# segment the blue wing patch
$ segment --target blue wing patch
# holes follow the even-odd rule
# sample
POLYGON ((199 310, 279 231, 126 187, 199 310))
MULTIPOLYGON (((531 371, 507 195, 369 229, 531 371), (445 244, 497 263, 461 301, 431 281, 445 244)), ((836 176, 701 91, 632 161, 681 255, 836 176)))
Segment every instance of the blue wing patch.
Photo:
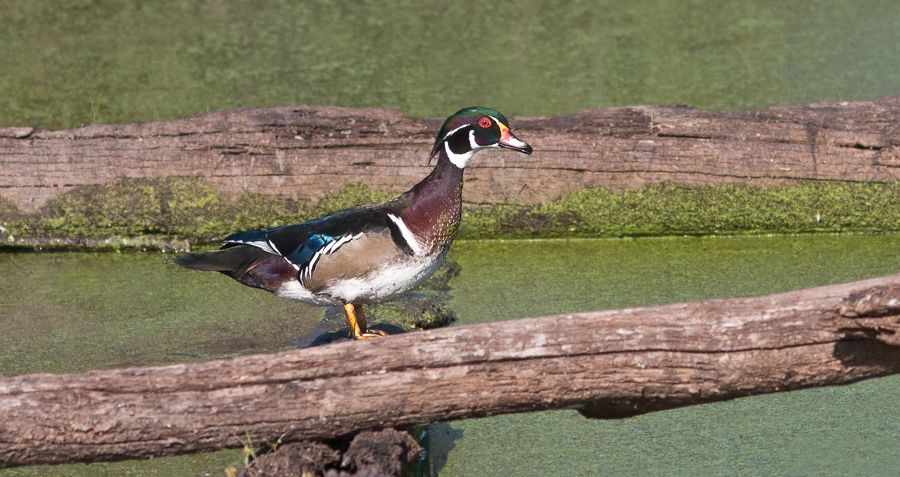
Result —
POLYGON ((300 268, 308 267, 314 259, 317 260, 316 254, 330 244, 335 241, 334 237, 328 235, 317 233, 312 233, 307 236, 307 240, 299 247, 289 254, 285 255, 285 258, 294 265, 300 268))
POLYGON ((301 283, 312 275, 321 257, 335 252, 345 244, 363 234, 351 235, 345 235, 337 237, 319 233, 310 233, 304 243, 290 254, 285 257, 298 271, 299 278, 301 283))

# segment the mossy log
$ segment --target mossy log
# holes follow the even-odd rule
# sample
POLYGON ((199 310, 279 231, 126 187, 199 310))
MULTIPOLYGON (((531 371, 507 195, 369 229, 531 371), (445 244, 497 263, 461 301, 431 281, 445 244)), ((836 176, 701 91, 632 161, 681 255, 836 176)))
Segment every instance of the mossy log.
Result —
POLYGON ((0 378, 0 466, 122 459, 190 453, 233 446, 249 433, 255 443, 343 437, 360 431, 522 411, 570 408, 596 418, 619 418, 660 410, 758 394, 845 383, 900 372, 900 274, 875 279, 752 298, 722 299, 652 307, 592 312, 440 329, 272 354, 162 367, 105 370, 69 375, 37 374, 0 378))
MULTIPOLYGON (((767 185, 809 181, 890 182, 900 178, 900 96, 868 102, 823 103, 740 112, 711 112, 682 107, 643 106, 592 110, 565 116, 512 118, 517 134, 532 143, 536 152, 528 158, 491 151, 478 158, 468 173, 465 198, 470 204, 541 203, 589 186, 603 186, 618 191, 660 182, 701 185, 729 183, 767 185)), ((413 119, 391 110, 303 106, 217 112, 171 121, 117 125, 92 125, 64 131, 42 131, 27 127, 0 128, 0 196, 28 214, 50 199, 78 185, 102 184, 117 180, 185 176, 205 178, 222 193, 251 192, 310 204, 350 184, 362 183, 379 190, 400 193, 428 173, 428 152, 440 119, 413 119)))

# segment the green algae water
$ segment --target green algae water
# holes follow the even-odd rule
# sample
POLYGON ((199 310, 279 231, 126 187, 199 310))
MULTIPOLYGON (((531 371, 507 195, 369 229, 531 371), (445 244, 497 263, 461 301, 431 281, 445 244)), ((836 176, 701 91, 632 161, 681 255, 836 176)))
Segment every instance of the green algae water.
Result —
POLYGON ((94 253, 0 254, 0 316, 3 332, 0 336, 0 376, 38 371, 77 372, 91 369, 205 360, 253 352, 276 351, 293 347, 291 340, 315 329, 322 317, 320 310, 287 300, 272 300, 268 293, 231 284, 223 277, 192 273, 173 264, 167 255, 157 253, 137 254, 94 253))
MULTIPOLYGON (((431 471, 447 476, 607 475, 895 475, 900 465, 900 456, 894 451, 900 443, 900 375, 850 385, 754 397, 643 415, 619 421, 589 421, 573 411, 553 411, 475 419, 432 426, 429 442, 431 471)), ((454 257, 463 267, 453 284, 453 307, 464 324, 567 312, 649 305, 717 297, 750 296, 847 281, 900 271, 900 236, 822 236, 597 240, 471 242, 455 249, 454 257)))
MULTIPOLYGON (((900 377, 888 377, 845 386, 769 395, 667 411, 616 421, 593 421, 569 411, 541 412, 435 424, 427 430, 428 467, 433 474, 453 476, 486 475, 787 475, 890 475, 900 464, 896 449, 900 443, 900 377)), ((249 289, 218 275, 194 273, 176 266, 163 254, 22 253, 0 255, 0 318, 5 333, 0 337, 0 376, 34 372, 71 372, 104 367, 182 362, 291 348, 294 340, 321 327, 322 311, 249 289)), ((648 305, 707 298, 762 294, 865 278, 900 271, 900 235, 811 236, 513 241, 465 241, 455 244, 450 256, 461 265, 461 274, 452 281, 452 306, 463 324, 596 309, 648 305)), ((118 463, 17 468, 0 471, 0 476, 86 476, 221 475, 225 466, 240 459, 239 452, 230 450, 209 454, 118 463)))
POLYGON ((418 116, 443 117, 465 105, 488 104, 510 115, 546 115, 614 105, 681 104, 717 109, 751 108, 812 101, 862 100, 900 93, 900 4, 894 0, 781 2, 608 0, 556 2, 535 0, 517 2, 375 1, 342 2, 271 0, 197 1, 62 0, 37 2, 6 2, 0 12, 0 124, 64 128, 89 123, 163 119, 240 106, 300 104, 390 107, 418 116))

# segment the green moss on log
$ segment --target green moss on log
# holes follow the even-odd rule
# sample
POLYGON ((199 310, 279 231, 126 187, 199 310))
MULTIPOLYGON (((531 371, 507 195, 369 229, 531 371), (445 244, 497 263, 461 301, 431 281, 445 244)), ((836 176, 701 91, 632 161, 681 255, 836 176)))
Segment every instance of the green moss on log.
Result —
POLYGON ((243 195, 232 201, 226 200, 203 180, 191 178, 173 178, 151 181, 124 181, 103 185, 79 187, 52 200, 31 220, 29 225, 32 232, 38 235, 80 237, 102 237, 154 235, 180 237, 200 241, 212 240, 238 228, 260 228, 290 223, 309 217, 309 211, 290 202, 275 202, 258 195, 243 195))
POLYGON ((670 184, 658 184, 616 194, 604 188, 591 188, 573 193, 550 203, 534 206, 504 206, 466 211, 461 231, 462 238, 591 236, 596 237, 689 235, 841 232, 895 232, 900 230, 900 184, 819 183, 762 188, 739 185, 692 187, 670 184))
MULTIPOLYGON (((585 189, 541 205, 507 205, 466 209, 460 233, 462 238, 530 238, 574 236, 593 237, 777 233, 856 232, 895 232, 900 230, 900 184, 816 183, 762 188, 738 185, 699 187, 659 184, 619 193, 600 188, 585 189)), ((249 194, 228 200, 201 179, 191 177, 155 180, 130 180, 103 185, 78 187, 50 201, 37 214, 21 215, 11 203, 0 199, 0 238, 6 246, 30 247, 57 243, 64 248, 74 243, 129 248, 129 243, 141 243, 141 247, 186 241, 193 244, 212 243, 234 231, 278 226, 298 222, 353 205, 384 200, 393 195, 353 184, 311 206, 249 194)))
POLYGON ((19 215, 17 208, 12 202, 0 196, 0 228, 0 238, 4 235, 11 222, 16 219, 19 215))
POLYGON ((376 190, 360 184, 350 184, 341 189, 338 193, 325 197, 319 201, 313 211, 315 216, 319 216, 336 211, 361 204, 378 203, 394 198, 397 194, 376 190))

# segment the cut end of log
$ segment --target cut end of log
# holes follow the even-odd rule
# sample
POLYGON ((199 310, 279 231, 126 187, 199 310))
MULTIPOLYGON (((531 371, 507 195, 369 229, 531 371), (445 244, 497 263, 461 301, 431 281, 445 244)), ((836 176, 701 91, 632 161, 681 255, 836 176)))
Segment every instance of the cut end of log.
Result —
POLYGON ((839 315, 837 331, 852 339, 868 339, 878 341, 889 346, 900 346, 900 284, 889 285, 876 287, 852 294, 842 303, 838 311, 839 315))

